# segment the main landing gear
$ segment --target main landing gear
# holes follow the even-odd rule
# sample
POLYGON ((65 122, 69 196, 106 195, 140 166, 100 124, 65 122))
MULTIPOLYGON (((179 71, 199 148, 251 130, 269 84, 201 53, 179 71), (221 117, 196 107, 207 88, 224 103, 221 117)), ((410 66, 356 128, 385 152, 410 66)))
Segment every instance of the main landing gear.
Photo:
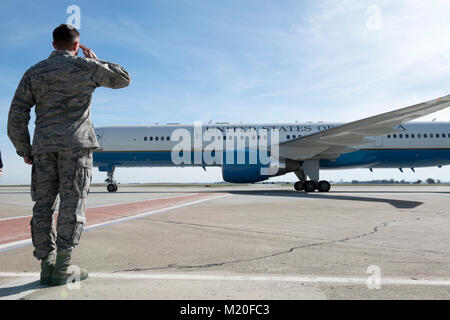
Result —
POLYGON ((308 181, 299 181, 294 184, 294 187, 296 191, 314 192, 316 189, 320 192, 329 192, 331 186, 329 182, 324 180, 316 182, 311 180, 306 180, 308 181))
POLYGON ((104 181, 108 183, 107 186, 107 191, 110 192, 115 192, 119 189, 118 188, 116 181, 114 179, 114 172, 115 168, 113 166, 112 169, 108 171, 107 172, 107 179, 104 181))
POLYGON ((320 192, 329 192, 331 187, 330 183, 324 180, 319 181, 319 160, 307 160, 302 163, 301 168, 294 172, 300 180, 293 185, 296 191, 314 192, 316 189, 320 192), (310 180, 305 179, 309 176, 310 180))

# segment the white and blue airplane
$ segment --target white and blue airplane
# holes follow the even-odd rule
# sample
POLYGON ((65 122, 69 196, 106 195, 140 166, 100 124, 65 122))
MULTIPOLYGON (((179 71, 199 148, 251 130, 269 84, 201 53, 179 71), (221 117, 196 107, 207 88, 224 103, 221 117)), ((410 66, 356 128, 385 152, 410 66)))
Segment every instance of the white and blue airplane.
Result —
POLYGON ((182 166, 221 166, 224 181, 235 183, 253 183, 262 181, 294 171, 299 180, 294 185, 295 190, 309 192, 315 191, 326 192, 330 191, 330 182, 319 179, 320 169, 377 168, 408 168, 440 166, 450 165, 450 122, 408 122, 450 106, 450 95, 437 99, 349 123, 294 123, 242 124, 216 123, 203 126, 199 129, 198 125, 183 125, 176 123, 142 126, 112 126, 95 128, 100 148, 96 149, 93 156, 94 166, 107 173, 107 191, 112 192, 117 191, 117 185, 114 179, 114 169, 118 167, 159 167, 182 166), (258 155, 256 161, 249 161, 252 155, 258 151, 254 148, 265 144, 270 161, 263 162, 258 155), (229 152, 233 152, 233 159, 239 151, 245 155, 245 162, 226 161, 229 152), (208 162, 205 154, 208 150, 209 156, 222 155, 222 161, 208 162), (233 139, 234 149, 228 149, 226 143, 233 139), (183 158, 183 163, 174 158, 174 154, 183 158), (246 142, 239 147, 234 144, 241 140, 246 142), (215 141, 214 148, 211 147, 211 141, 215 141), (184 132, 183 138, 177 133, 184 132), (275 169, 262 171, 262 168, 275 169), (180 141, 189 142, 183 145, 180 141), (276 158, 273 153, 276 147, 276 158))

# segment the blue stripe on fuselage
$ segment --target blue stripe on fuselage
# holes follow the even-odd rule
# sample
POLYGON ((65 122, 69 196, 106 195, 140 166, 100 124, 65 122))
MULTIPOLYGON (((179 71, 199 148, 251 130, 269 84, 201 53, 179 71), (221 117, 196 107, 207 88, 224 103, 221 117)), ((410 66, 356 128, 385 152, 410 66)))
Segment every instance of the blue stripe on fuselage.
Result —
MULTIPOLYGON (((172 161, 171 155, 171 151, 119 151, 121 152, 113 151, 102 151, 96 152, 94 151, 93 160, 94 162, 94 166, 105 167, 144 167, 148 166, 161 167, 166 167, 175 166, 172 161)), ((183 164, 181 166, 194 166, 194 164, 183 164)), ((190 153, 192 163, 193 163, 193 153, 190 153)), ((202 166, 204 164, 198 164, 198 166, 202 166)))
MULTIPOLYGON (((320 167, 326 169, 351 168, 363 167, 380 168, 422 167, 442 165, 450 165, 450 149, 370 149, 368 150, 360 150, 350 153, 343 154, 335 160, 320 160, 320 167)), ((98 151, 94 153, 94 166, 103 167, 143 167, 150 166, 159 167, 176 166, 172 163, 170 151, 153 151, 143 152, 139 151, 121 152, 110 151, 112 152, 98 151)), ((182 166, 193 166, 196 164, 185 164, 182 166)), ((207 164, 197 164, 198 167, 207 164)), ((192 161, 194 159, 191 154, 192 161)))
POLYGON ((450 164, 450 149, 374 149, 364 150, 365 149, 349 153, 343 154, 335 160, 320 160, 320 168, 327 168, 331 169, 336 168, 355 168, 360 167, 383 168, 423 167, 442 165, 446 165, 450 164))

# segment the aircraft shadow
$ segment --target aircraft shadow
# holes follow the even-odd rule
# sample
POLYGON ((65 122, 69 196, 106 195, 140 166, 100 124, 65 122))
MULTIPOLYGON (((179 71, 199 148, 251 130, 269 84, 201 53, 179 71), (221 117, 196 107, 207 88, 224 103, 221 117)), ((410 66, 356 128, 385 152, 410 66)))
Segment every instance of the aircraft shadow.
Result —
POLYGON ((278 190, 272 190, 268 191, 227 191, 227 193, 234 194, 242 195, 265 196, 289 197, 300 198, 323 199, 328 200, 328 199, 335 200, 354 201, 358 201, 378 203, 387 203, 391 205, 396 208, 403 209, 410 209, 415 208, 423 204, 423 202, 417 201, 400 200, 394 199, 353 196, 337 195, 330 193, 308 193, 292 191, 278 190))
POLYGON ((45 288, 45 286, 41 285, 39 280, 25 284, 4 288, 0 288, 0 297, 6 297, 15 295, 23 292, 26 291, 38 289, 45 288))
MULTIPOLYGON (((377 198, 358 196, 350 196, 333 194, 332 192, 328 193, 308 193, 285 190, 251 190, 247 191, 243 190, 210 190, 188 191, 176 190, 172 191, 125 191, 121 193, 147 194, 184 193, 188 194, 193 193, 224 193, 244 195, 263 196, 279 196, 299 198, 305 198, 326 199, 350 201, 358 201, 380 203, 387 203, 396 208, 403 209, 410 209, 415 208, 423 204, 423 202, 415 201, 402 200, 382 198, 377 198)), ((390 193, 388 194, 397 193, 406 193, 404 192, 392 192, 362 191, 358 192, 348 191, 342 192, 340 191, 336 193, 390 193)), ((101 191, 89 192, 92 193, 106 193, 101 191)))
POLYGON ((381 191, 371 190, 373 191, 366 190, 360 191, 362 190, 348 191, 350 190, 342 191, 339 190, 334 192, 339 193, 366 194, 394 194, 406 194, 404 193, 413 194, 450 194, 450 190, 449 192, 443 191, 431 191, 433 190, 427 191, 410 191, 406 190, 402 191, 388 191, 390 190, 385 191, 381 191))

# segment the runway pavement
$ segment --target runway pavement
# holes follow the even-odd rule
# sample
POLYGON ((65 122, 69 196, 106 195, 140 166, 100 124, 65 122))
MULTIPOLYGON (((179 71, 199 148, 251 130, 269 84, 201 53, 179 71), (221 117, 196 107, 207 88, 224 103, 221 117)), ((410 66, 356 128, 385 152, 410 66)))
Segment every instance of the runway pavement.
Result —
POLYGON ((333 186, 331 192, 306 194, 293 191, 293 186, 265 185, 259 184, 241 186, 119 186, 118 193, 107 193, 105 187, 92 187, 88 198, 87 223, 79 246, 74 251, 73 263, 90 270, 90 277, 76 286, 43 287, 38 284, 39 262, 33 258, 29 226, 32 204, 28 187, 0 187, 0 299, 450 299, 450 186, 333 186))

